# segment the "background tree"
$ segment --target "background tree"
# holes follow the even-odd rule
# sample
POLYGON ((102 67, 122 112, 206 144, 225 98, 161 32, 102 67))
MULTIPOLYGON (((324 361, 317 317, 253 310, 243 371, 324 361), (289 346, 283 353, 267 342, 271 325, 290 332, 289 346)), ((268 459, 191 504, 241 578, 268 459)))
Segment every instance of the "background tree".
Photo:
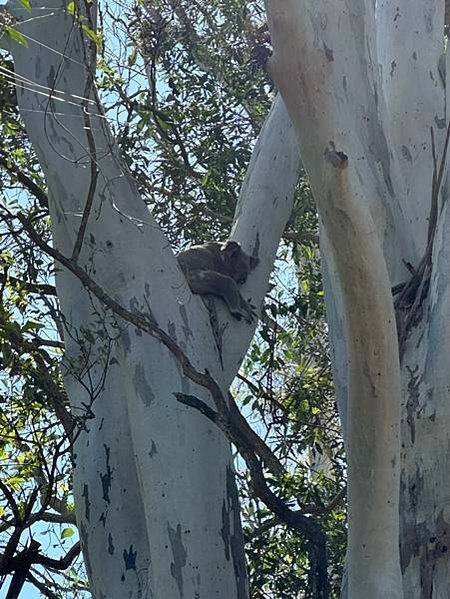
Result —
MULTIPOLYGON (((222 3, 205 7, 189 3, 160 3, 150 15, 135 7, 135 19, 125 19, 107 7, 102 19, 105 35, 119 30, 119 42, 127 35, 134 43, 126 50, 115 42, 109 52, 107 44, 98 54, 99 82, 118 143, 147 202, 153 205, 154 213, 175 244, 184 238, 196 241, 227 236, 228 232, 220 233, 231 222, 239 185, 250 155, 249 150, 270 101, 271 92, 258 71, 250 78, 250 52, 264 34, 261 6, 252 3, 250 11, 238 3, 222 3), (151 85, 145 90, 142 67, 136 48, 142 53, 151 85), (118 72, 111 68, 113 55, 118 54, 118 72)), ((317 596, 318 573, 310 572, 311 543, 281 508, 302 506, 302 513, 313 513, 330 532, 332 589, 338 587, 343 541, 329 504, 339 488, 341 451, 333 407, 325 347, 318 274, 314 210, 304 185, 301 202, 291 218, 286 240, 307 241, 305 247, 284 245, 280 252, 278 285, 273 288, 257 343, 253 344, 238 392, 246 405, 245 412, 261 434, 268 435, 284 468, 270 475, 270 487, 283 502, 275 519, 254 484, 247 486, 253 472, 240 467, 244 506, 250 545, 252 595, 290 597, 297 592, 317 596), (322 472, 312 478, 310 467, 318 463, 312 452, 327 452, 329 478, 322 472), (286 272, 285 262, 293 259, 301 265, 302 278, 297 283, 295 272, 286 272), (286 519, 291 531, 286 534, 286 519)), ((5 393, 5 403, 15 432, 19 425, 21 444, 14 432, 7 448, 10 468, 4 482, 23 503, 35 483, 41 491, 23 523, 11 511, 14 503, 8 502, 4 532, 26 530, 47 517, 73 523, 67 474, 70 469, 69 450, 73 427, 58 371, 62 339, 56 339, 55 324, 68 328, 54 301, 52 262, 28 239, 33 230, 11 217, 25 214, 44 240, 49 241, 46 199, 37 161, 15 112, 14 97, 10 97, 4 121, 6 185, 25 185, 29 195, 20 194, 15 205, 9 188, 6 193, 7 254, 10 264, 4 275, 8 321, 15 321, 25 340, 34 340, 33 352, 29 358, 24 346, 12 348, 12 337, 5 322, 5 347, 10 348, 10 360, 18 355, 28 358, 29 369, 38 372, 30 395, 41 402, 24 404, 25 360, 4 363, 16 373, 14 393, 5 393), (24 437, 35 450, 37 467, 23 468, 32 461, 24 451, 24 437), (55 415, 66 424, 66 436, 55 424, 55 415), (43 451, 55 461, 48 474, 43 451), (22 455, 18 465, 13 465, 13 450, 22 455), (39 364, 38 357, 44 350, 48 363, 39 364), (45 386, 41 379, 48 371, 53 375, 45 386), (53 446, 42 433, 51 429, 53 446)), ((94 312, 95 328, 75 335, 72 322, 70 338, 89 364, 89 377, 97 370, 100 381, 105 372, 104 363, 116 341, 116 322, 108 322, 97 305, 94 312), (96 341, 104 354, 95 364, 91 347, 96 341)), ((48 99, 63 90, 59 84, 53 88, 31 72, 22 80, 15 60, 21 90, 44 94, 38 107, 29 108, 46 130, 52 117, 61 127, 61 117, 68 106, 81 103, 77 94, 64 93, 57 111, 48 99)), ((27 577, 45 593, 58 592, 60 577, 51 582, 52 569, 66 568, 78 550, 77 544, 61 562, 49 564, 33 547, 32 571, 27 577)), ((259 210, 266 183, 253 164, 243 199, 256 192, 259 210)), ((115 470, 101 447, 104 463, 100 487, 102 494, 115 470)), ((134 575, 133 558, 141 554, 135 545, 120 557, 134 575)), ((86 588, 72 569, 66 572, 68 588, 86 588)), ((271 161, 261 169, 275 186, 279 184, 271 161)), ((141 571, 129 583, 134 592, 146 575, 141 571)), ((15 571, 8 552, 3 562, 4 573, 15 571)), ((84 425, 85 405, 75 413, 77 426, 84 425)), ((70 543, 70 528, 63 525, 60 542, 70 543)), ((267 136, 254 155, 272 150, 267 136)), ((14 51, 29 56, 31 40, 27 47, 15 44, 14 51)), ((80 147, 92 157, 92 148, 85 136, 80 147)), ((11 78, 11 64, 6 63, 3 72, 5 83, 11 78)), ((11 34, 18 44, 16 31, 28 32, 16 24, 11 34)), ((98 554, 103 556, 108 539, 104 537, 98 554)), ((87 34, 94 36, 88 22, 81 21, 87 34)), ((44 35, 47 47, 51 25, 47 23, 44 35)), ((271 200, 277 194, 271 186, 265 192, 271 200)), ((66 150, 60 153, 61 164, 67 166, 66 150)), ((86 311, 91 313, 94 302, 88 299, 86 311)), ((10 546, 19 556, 21 545, 10 546)), ((130 469, 125 467, 128 489, 130 469)), ((84 202, 89 192, 79 193, 84 202)), ((322 582, 322 591, 326 593, 327 581, 322 582)), ((138 515, 139 534, 143 516, 138 515)), ((51 175, 60 175, 59 166, 51 175)))
POLYGON ((445 595, 448 591, 448 388, 448 318, 449 289, 446 282, 448 266, 447 158, 449 134, 446 77, 448 47, 444 43, 444 1, 422 3, 392 2, 333 3, 319 2, 267 2, 274 54, 268 65, 297 129, 303 159, 318 205, 323 228, 322 254, 325 262, 328 318, 336 359, 335 365, 337 389, 346 440, 348 471, 349 532, 348 537, 348 597, 417 597, 445 595))

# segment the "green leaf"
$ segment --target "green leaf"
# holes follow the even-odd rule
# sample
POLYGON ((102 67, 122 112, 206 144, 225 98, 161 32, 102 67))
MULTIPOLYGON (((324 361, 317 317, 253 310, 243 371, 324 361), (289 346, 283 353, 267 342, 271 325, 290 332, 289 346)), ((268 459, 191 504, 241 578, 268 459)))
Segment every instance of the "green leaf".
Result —
POLYGON ((28 47, 28 42, 24 35, 12 27, 8 26, 6 26, 6 31, 9 36, 15 41, 20 44, 26 46, 24 47, 28 47))
POLYGON ((30 320, 26 322, 22 328, 22 332, 37 331, 41 329, 44 328, 44 324, 31 320, 30 320))
POLYGON ((75 3, 74 1, 70 1, 67 6, 67 10, 70 15, 75 16, 75 3))
POLYGON ((98 33, 85 24, 84 25, 83 23, 82 28, 86 36, 94 42, 96 46, 98 52, 100 52, 102 48, 102 38, 101 34, 98 33))
POLYGON ((131 67, 135 65, 137 57, 137 50, 135 47, 128 58, 128 66, 131 67))
POLYGON ((7 485, 14 489, 15 490, 19 490, 21 485, 27 480, 24 477, 20 476, 14 476, 10 478, 9 478, 5 481, 7 485))
POLYGON ((18 0, 21 5, 29 12, 31 12, 31 5, 29 0, 18 0))
POLYGON ((63 539, 73 536, 74 532, 74 530, 70 528, 66 528, 62 530, 61 537, 63 539))

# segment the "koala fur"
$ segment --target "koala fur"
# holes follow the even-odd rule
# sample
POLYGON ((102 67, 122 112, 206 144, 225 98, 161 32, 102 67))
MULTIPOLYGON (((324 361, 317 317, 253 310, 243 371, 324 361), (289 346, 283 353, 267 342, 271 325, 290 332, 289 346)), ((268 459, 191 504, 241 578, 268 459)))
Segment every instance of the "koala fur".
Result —
POLYGON ((192 292, 201 295, 212 294, 223 299, 232 315, 239 320, 243 318, 250 324, 253 320, 255 315, 253 307, 242 297, 237 285, 245 282, 248 275, 258 265, 259 259, 248 255, 242 250, 239 243, 229 240, 223 243, 215 242, 207 242, 201 245, 196 245, 180 253, 177 257, 179 264, 185 275, 192 292))

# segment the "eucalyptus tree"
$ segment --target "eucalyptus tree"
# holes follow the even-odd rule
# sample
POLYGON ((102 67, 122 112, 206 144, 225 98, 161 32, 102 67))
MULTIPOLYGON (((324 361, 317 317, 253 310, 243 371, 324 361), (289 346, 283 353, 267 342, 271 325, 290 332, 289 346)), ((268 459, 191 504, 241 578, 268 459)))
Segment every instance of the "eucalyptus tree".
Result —
POLYGON ((280 2, 267 0, 266 4, 274 53, 266 65, 283 97, 298 136, 303 162, 307 171, 320 214, 329 328, 334 351, 335 378, 347 450, 349 523, 347 560, 349 597, 385 598, 442 597, 448 593, 449 551, 449 368, 449 331, 448 238, 449 234, 448 185, 449 98, 447 92, 448 48, 444 39, 444 0, 432 0, 422 3, 381 1, 329 2, 325 0, 280 2))

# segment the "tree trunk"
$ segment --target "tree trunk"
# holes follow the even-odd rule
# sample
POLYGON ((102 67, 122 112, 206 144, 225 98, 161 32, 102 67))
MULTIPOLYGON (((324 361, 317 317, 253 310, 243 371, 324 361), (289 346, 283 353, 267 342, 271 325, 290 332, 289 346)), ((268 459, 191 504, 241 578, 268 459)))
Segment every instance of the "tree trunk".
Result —
MULTIPOLYGON (((204 303, 190 292, 166 239, 153 219, 122 162, 95 93, 91 72, 93 49, 82 37, 80 25, 58 0, 34 3, 31 15, 17 4, 8 8, 24 21, 16 26, 29 40, 27 47, 9 39, 15 67, 19 108, 48 184, 54 248, 57 252, 56 283, 65 326, 64 380, 78 426, 74 448, 74 488, 78 525, 94 598, 164 598, 189 597, 246 598, 248 594, 239 511, 229 443, 221 431, 199 413, 177 402, 176 394, 193 395, 215 409, 209 390, 198 382, 207 370, 224 398, 254 333, 254 326, 229 320, 227 312, 217 303, 219 323, 212 324, 204 303), (144 330, 135 324, 137 319, 145 324, 144 330)), ((280 237, 289 214, 300 167, 296 139, 281 100, 271 112, 255 149, 239 204, 232 236, 262 261, 243 291, 260 307, 280 237)))
POLYGON ((267 66, 280 90, 298 134, 302 159, 309 176, 322 222, 321 242, 329 326, 334 355, 334 371, 348 459, 349 505, 348 583, 344 593, 353 599, 448 597, 450 509, 449 477, 450 373, 448 366, 450 288, 448 284, 450 223, 447 208, 446 129, 449 113, 445 82, 448 61, 444 54, 444 2, 372 1, 331 3, 326 0, 288 0, 282 3, 266 0, 274 54, 267 66), (391 289, 401 283, 409 284, 395 290, 396 327, 391 289))

